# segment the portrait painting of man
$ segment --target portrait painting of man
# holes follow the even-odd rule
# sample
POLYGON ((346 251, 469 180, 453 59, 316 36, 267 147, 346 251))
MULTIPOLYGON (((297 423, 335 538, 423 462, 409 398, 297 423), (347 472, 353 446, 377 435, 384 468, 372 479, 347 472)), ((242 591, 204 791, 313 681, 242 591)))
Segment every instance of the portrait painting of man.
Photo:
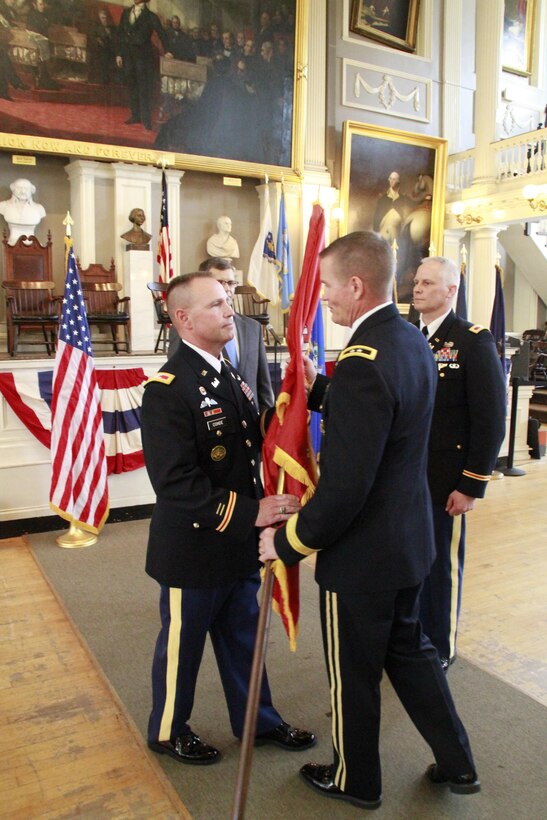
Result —
POLYGON ((442 241, 442 212, 444 208, 444 180, 446 172, 446 145, 444 140, 346 122, 344 126, 342 196, 344 215, 344 234, 359 230, 372 230, 381 234, 390 244, 396 258, 396 297, 399 304, 410 304, 414 274, 422 259, 430 254, 431 247, 439 254, 442 241))

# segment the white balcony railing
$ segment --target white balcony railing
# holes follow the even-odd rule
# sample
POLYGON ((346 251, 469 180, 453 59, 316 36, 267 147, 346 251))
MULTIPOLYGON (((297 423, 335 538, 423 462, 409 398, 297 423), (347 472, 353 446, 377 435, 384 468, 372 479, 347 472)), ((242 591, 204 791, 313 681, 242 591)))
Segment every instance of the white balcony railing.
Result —
MULTIPOLYGON (((547 172, 547 129, 539 129, 491 143, 490 148, 494 155, 495 178, 492 182, 501 183, 520 177, 525 177, 532 183, 534 176, 543 175, 547 172)), ((472 186, 474 172, 474 149, 450 155, 448 162, 447 192, 456 194, 472 186)))

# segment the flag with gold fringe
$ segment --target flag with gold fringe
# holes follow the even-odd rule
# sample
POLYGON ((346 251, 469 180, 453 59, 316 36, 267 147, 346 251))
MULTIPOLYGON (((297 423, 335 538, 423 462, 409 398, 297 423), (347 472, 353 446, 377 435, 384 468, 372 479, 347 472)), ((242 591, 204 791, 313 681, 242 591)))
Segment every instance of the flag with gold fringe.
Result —
POLYGON ((160 227, 159 232, 157 254, 157 261, 159 265, 159 281, 167 283, 173 278, 174 272, 173 267, 171 246, 168 213, 168 202, 167 185, 165 171, 162 171, 161 192, 160 227))
MULTIPOLYGON (((295 494, 304 505, 313 494, 317 481, 316 464, 309 437, 307 399, 305 388, 305 376, 302 355, 303 343, 309 341, 320 295, 319 254, 324 246, 325 219, 322 207, 315 203, 311 217, 302 270, 289 316, 287 342, 290 358, 276 404, 276 408, 263 445, 264 478, 266 495, 278 492, 278 483, 281 469, 284 475, 283 492, 295 494)), ((273 608, 280 614, 293 651, 296 647, 299 609, 299 590, 298 565, 286 567, 281 560, 273 561, 272 568, 275 578, 273 590, 273 608)))
POLYGON ((107 471, 102 415, 89 328, 76 260, 71 238, 67 235, 65 257, 66 278, 53 377, 51 413, 51 443, 52 475, 50 493, 50 507, 64 519, 86 531, 97 534, 102 528, 109 514, 107 471))

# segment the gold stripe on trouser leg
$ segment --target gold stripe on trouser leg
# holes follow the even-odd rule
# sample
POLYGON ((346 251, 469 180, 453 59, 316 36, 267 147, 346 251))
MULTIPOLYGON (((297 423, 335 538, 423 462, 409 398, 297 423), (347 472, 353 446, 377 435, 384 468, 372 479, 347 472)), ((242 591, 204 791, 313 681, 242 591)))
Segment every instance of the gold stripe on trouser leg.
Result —
POLYGON ((164 708, 161 721, 158 741, 171 741, 171 732, 175 703, 180 641, 182 622, 182 590, 177 588, 169 588, 170 622, 167 649, 166 680, 166 694, 164 708))
POLYGON ((462 515, 454 516, 452 534, 450 546, 451 582, 450 621, 449 650, 449 660, 455 655, 455 646, 457 623, 458 598, 460 581, 459 576, 459 549, 461 536, 462 520, 462 515))
POLYGON ((326 592, 327 650, 328 657, 327 659, 331 693, 332 723, 332 738, 339 760, 338 768, 334 774, 334 782, 343 792, 346 782, 346 766, 344 754, 343 720, 342 701, 342 682, 340 672, 338 626, 338 609, 336 593, 326 592))

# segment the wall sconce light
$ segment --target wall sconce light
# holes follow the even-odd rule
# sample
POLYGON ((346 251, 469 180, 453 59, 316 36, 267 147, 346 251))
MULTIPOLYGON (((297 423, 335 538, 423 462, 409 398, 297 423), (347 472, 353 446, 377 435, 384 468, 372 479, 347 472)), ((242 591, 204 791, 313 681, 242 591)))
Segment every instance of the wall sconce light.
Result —
POLYGON ((483 220, 482 216, 473 214, 465 210, 465 206, 463 202, 456 202, 451 205, 451 211, 460 225, 470 226, 474 224, 480 224, 483 220))
POLYGON ((544 186, 529 185, 524 187, 522 194, 524 198, 528 200, 530 206, 533 210, 546 211, 547 209, 547 194, 544 186))

